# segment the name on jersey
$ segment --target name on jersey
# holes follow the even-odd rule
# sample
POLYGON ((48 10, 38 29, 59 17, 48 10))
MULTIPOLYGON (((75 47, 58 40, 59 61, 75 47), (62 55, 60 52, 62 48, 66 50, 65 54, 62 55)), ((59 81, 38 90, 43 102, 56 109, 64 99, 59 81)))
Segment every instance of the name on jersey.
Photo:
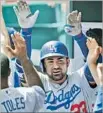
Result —
POLYGON ((6 111, 6 112, 10 112, 18 110, 23 109, 25 108, 25 104, 24 97, 16 97, 18 98, 13 98, 15 99, 11 100, 12 99, 4 101, 1 103, 4 107, 6 111))
POLYGON ((71 88, 70 91, 64 92, 64 90, 63 89, 58 92, 60 92, 58 96, 53 93, 55 92, 52 91, 46 92, 46 95, 45 104, 47 104, 47 109, 52 110, 56 110, 62 107, 65 107, 63 108, 68 109, 70 106, 70 104, 76 97, 81 91, 80 87, 79 87, 74 84, 71 88))

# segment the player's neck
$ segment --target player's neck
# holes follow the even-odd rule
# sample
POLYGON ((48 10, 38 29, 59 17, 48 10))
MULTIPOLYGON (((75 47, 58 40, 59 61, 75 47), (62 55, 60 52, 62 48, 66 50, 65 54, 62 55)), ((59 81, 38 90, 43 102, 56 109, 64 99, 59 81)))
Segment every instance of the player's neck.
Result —
POLYGON ((1 89, 9 88, 8 87, 8 79, 1 79, 1 89))

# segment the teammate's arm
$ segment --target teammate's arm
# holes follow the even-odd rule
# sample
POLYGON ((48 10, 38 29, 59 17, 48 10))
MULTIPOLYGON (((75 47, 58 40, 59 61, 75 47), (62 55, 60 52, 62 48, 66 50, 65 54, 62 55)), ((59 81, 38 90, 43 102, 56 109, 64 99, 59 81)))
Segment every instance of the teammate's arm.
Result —
MULTIPOLYGON (((25 1, 21 0, 17 2, 17 8, 14 6, 13 8, 18 20, 18 22, 20 26, 22 29, 21 30, 21 34, 25 40, 26 44, 28 58, 30 59, 31 57, 31 53, 32 47, 31 46, 31 42, 32 28, 35 23, 39 13, 39 11, 37 11, 33 14, 35 15, 32 15, 30 9, 28 5, 25 1)), ((22 80, 23 77, 24 79, 23 74, 24 72, 23 71, 21 63, 17 58, 16 61, 16 67, 17 71, 19 74, 20 76, 21 74, 20 79, 22 80)))
MULTIPOLYGON (((67 21, 67 25, 65 27, 65 31, 67 34, 72 36, 75 41, 76 41, 80 48, 85 58, 85 61, 87 59, 88 51, 88 49, 86 45, 87 37, 82 33, 81 18, 81 12, 78 13, 77 9, 76 11, 71 12, 68 16, 67 21)), ((94 80, 92 76, 88 67, 88 65, 89 64, 85 63, 84 68, 84 72, 85 76, 89 83, 91 82, 91 83, 95 84, 94 80)))
POLYGON ((89 50, 88 57, 87 58, 87 62, 92 75, 95 80, 95 81, 97 84, 98 86, 100 82, 98 74, 96 70, 97 69, 97 65, 96 62, 98 58, 102 51, 101 47, 99 46, 98 45, 95 39, 90 39, 88 40, 87 41, 87 46, 89 50))
POLYGON ((67 24, 64 28, 64 29, 67 34, 72 36, 73 38, 78 44, 85 58, 87 58, 88 50, 87 45, 86 47, 86 43, 87 37, 82 33, 81 18, 81 12, 79 12, 76 10, 77 11, 73 11, 70 13, 69 14, 67 17, 67 24))
POLYGON ((2 33, 1 46, 2 52, 7 55, 8 55, 9 58, 13 57, 8 54, 10 53, 7 53, 5 46, 8 45, 10 45, 10 40, 9 35, 6 28, 5 23, 2 12, 2 4, 0 2, 0 23, 1 21, 0 30, 1 35, 2 33))
POLYGON ((93 113, 102 113, 103 111, 103 63, 96 64, 96 60, 98 59, 100 53, 101 55, 103 51, 103 48, 99 47, 97 43, 94 39, 89 40, 91 41, 87 41, 87 45, 89 50, 89 53, 87 59, 88 65, 92 74, 92 75, 94 78, 98 86, 98 92, 96 101, 94 107, 93 111, 95 112, 93 113))
POLYGON ((37 85, 43 88, 43 86, 38 74, 37 70, 36 69, 33 65, 31 61, 30 60, 27 55, 26 44, 24 37, 23 39, 22 37, 19 33, 15 33, 12 37, 14 43, 15 49, 13 49, 9 46, 7 46, 7 49, 9 53, 10 54, 19 59, 21 63, 21 64, 23 67, 24 72, 26 76, 29 86, 37 85))

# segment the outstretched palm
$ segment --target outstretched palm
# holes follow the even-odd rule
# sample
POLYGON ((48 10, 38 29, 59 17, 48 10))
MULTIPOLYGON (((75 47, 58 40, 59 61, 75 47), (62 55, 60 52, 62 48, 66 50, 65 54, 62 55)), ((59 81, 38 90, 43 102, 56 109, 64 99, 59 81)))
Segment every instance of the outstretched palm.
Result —
POLYGON ((33 26, 35 23, 37 19, 39 13, 38 9, 32 16, 32 14, 28 5, 24 0, 19 0, 17 4, 17 9, 15 5, 13 8, 14 10, 18 20, 18 22, 21 28, 29 28, 33 27, 33 26))
POLYGON ((86 43, 89 50, 88 56, 87 59, 88 63, 96 63, 97 60, 99 56, 100 52, 100 48, 97 43, 95 39, 90 38, 90 39, 87 40, 87 43, 86 43))
POLYGON ((81 25, 81 12, 78 13, 77 9, 76 11, 73 11, 70 13, 69 14, 67 17, 67 22, 68 26, 65 26, 65 30, 69 35, 73 36, 77 35, 81 33, 81 28, 82 30, 81 25))
POLYGON ((9 46, 7 46, 7 49, 9 53, 10 54, 15 57, 18 57, 16 58, 23 60, 26 56, 27 58, 26 44, 24 38, 22 37, 21 36, 19 33, 14 33, 16 34, 12 35, 13 42, 14 42, 15 49, 13 49, 9 46))

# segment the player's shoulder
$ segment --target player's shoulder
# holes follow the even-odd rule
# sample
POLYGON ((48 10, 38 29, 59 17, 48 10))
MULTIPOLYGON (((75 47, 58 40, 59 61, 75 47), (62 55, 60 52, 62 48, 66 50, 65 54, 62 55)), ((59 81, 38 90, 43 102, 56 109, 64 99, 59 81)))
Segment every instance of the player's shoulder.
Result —
POLYGON ((76 83, 80 82, 80 76, 78 72, 79 71, 74 71, 76 72, 72 72, 70 78, 69 77, 70 80, 75 82, 76 83))
POLYGON ((83 69, 81 68, 69 74, 68 76, 71 78, 76 77, 74 78, 79 77, 83 74, 83 69))
POLYGON ((34 90, 30 87, 17 87, 16 90, 21 93, 33 92, 31 91, 34 90))
POLYGON ((24 93, 22 89, 20 88, 9 87, 4 89, 3 88, 0 92, 2 96, 3 94, 4 98, 6 95, 13 95, 11 96, 18 95, 24 95, 24 93), (21 89, 21 90, 20 91, 20 89, 21 89))
POLYGON ((26 93, 30 93, 43 92, 43 89, 39 86, 35 85, 31 87, 20 87, 16 88, 19 92, 25 94, 26 93))

